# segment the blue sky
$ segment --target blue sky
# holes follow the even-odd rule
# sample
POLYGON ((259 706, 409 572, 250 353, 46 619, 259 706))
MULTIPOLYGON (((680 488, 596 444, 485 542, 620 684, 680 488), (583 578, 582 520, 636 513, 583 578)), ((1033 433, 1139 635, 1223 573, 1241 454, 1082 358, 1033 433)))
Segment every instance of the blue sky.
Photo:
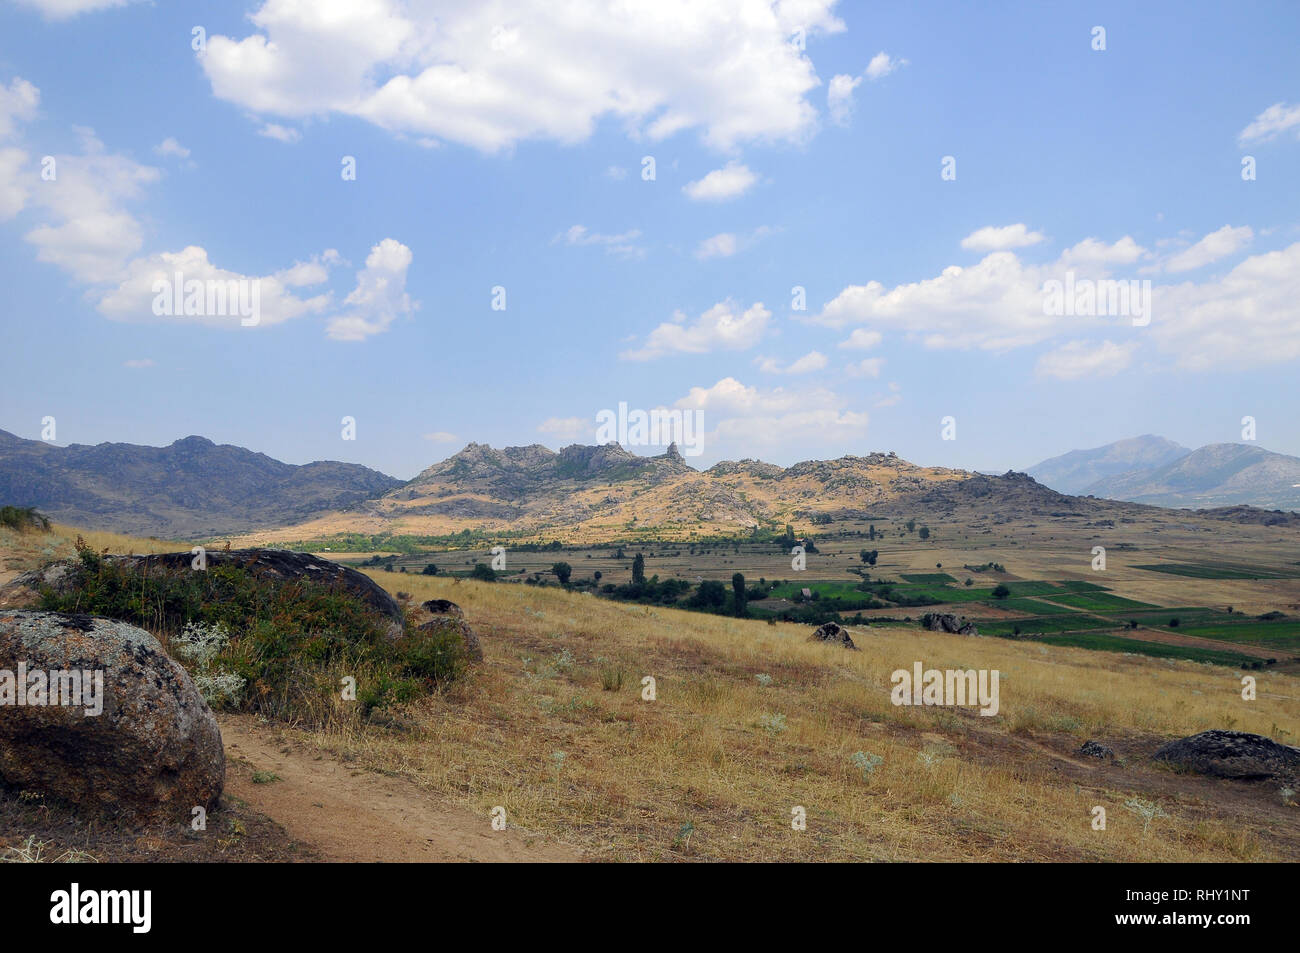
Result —
POLYGON ((181 5, 95 0, 23 0, 0 5, 0 275, 4 288, 0 427, 33 439, 52 415, 58 444, 121 441, 160 445, 194 432, 293 462, 340 458, 406 478, 471 441, 501 445, 594 443, 597 413, 617 406, 702 410, 705 434, 696 466, 750 455, 779 463, 889 450, 920 463, 998 471, 1149 431, 1191 446, 1241 439, 1241 417, 1254 416, 1260 446, 1300 455, 1295 385, 1300 333, 1300 5, 1058 4, 629 3, 614 12, 600 4, 352 2, 181 5), (261 320, 155 315, 151 282, 180 270, 192 277, 260 279, 261 320), (1086 281, 1150 281, 1150 324, 1125 315, 1044 315, 1043 285, 1069 272, 1086 281), (942 417, 956 417, 956 440, 941 440, 942 417), (356 440, 341 439, 342 417, 356 419, 356 440), (341 177, 343 156, 356 158, 356 180, 341 177), (806 288, 806 311, 792 308, 793 287, 806 288), (496 286, 505 288, 505 311, 491 308, 496 286))

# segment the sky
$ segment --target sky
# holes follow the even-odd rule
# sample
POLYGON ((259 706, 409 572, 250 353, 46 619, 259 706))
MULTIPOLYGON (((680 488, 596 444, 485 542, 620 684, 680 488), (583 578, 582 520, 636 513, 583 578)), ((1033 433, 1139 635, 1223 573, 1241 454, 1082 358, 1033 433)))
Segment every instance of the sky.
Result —
MULTIPOLYGON (((1300 3, 836 3, 825 0, 600 3, 277 0, 196 5, 113 0, 7 0, 0 8, 0 429, 62 445, 108 441, 163 445, 193 433, 299 464, 320 458, 362 463, 404 479, 466 445, 594 444, 602 412, 670 410, 701 421, 687 460, 697 466, 752 456, 779 464, 888 450, 917 463, 998 472, 1138 434, 1157 433, 1188 446, 1242 441, 1247 416, 1259 447, 1300 455, 1296 375, 1300 349, 1300 3), (169 289, 201 289, 190 314, 169 289), (214 287, 244 292, 221 307, 214 287)), ((631 429, 633 453, 663 451, 631 429)))

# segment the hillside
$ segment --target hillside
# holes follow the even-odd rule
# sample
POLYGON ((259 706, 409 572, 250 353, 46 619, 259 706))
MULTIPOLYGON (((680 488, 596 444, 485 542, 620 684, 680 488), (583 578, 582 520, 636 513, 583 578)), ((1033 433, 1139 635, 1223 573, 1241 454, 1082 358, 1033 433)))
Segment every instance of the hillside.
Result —
POLYGON ((1244 504, 1267 508, 1300 509, 1300 459, 1249 445, 1221 443, 1208 445, 1164 465, 1136 470, 1102 479, 1084 488, 1082 492, 1098 496, 1169 507, 1210 508, 1244 504))
POLYGON ((1086 488, 1104 479, 1134 470, 1158 467, 1170 463, 1191 452, 1188 448, 1159 436, 1147 435, 1116 441, 1100 447, 1084 450, 1074 450, 1041 462, 1027 469, 1027 473, 1039 482, 1063 493, 1076 494, 1088 492, 1086 488))
POLYGON ((113 443, 59 447, 0 431, 0 500, 9 505, 34 506, 61 522, 140 535, 169 536, 206 536, 295 523, 327 511, 336 511, 393 489, 400 481, 360 465, 328 461, 295 466, 237 446, 216 444, 204 437, 190 436, 163 447, 113 443))

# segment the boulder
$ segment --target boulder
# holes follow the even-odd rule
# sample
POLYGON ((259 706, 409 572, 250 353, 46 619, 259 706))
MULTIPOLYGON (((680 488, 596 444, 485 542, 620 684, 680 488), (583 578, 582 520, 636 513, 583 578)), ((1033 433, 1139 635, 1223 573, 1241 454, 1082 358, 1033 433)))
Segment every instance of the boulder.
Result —
POLYGON ((929 631, 939 631, 956 634, 979 636, 979 631, 975 624, 950 613, 926 613, 921 618, 922 626, 929 631))
POLYGON ((857 648, 853 642, 847 629, 834 622, 828 622, 817 628, 808 640, 837 644, 844 648, 857 651, 857 648))
POLYGON ((225 762, 220 730, 212 713, 184 669, 165 654, 155 637, 129 624, 84 615, 0 609, 0 781, 14 789, 41 793, 88 808, 150 817, 189 818, 194 807, 215 808, 224 784, 225 762), (37 680, 47 682, 51 671, 61 673, 44 693, 37 694, 37 680))
POLYGON ((1192 772, 1230 779, 1256 779, 1300 776, 1300 748, 1281 744, 1261 735, 1244 732, 1214 729, 1166 744, 1155 752, 1154 759, 1192 772))
MULTIPOLYGON (((342 591, 365 603, 390 619, 394 627, 389 633, 394 637, 400 635, 404 617, 401 606, 381 587, 367 576, 346 566, 306 553, 272 549, 242 549, 229 551, 211 550, 205 553, 207 567, 231 565, 247 570, 256 576, 267 576, 282 580, 305 580, 342 591)), ((62 592, 77 586, 83 571, 79 560, 66 560, 20 575, 0 589, 0 608, 17 608, 36 606, 42 588, 62 592)), ((140 573, 191 571, 195 556, 188 552, 145 555, 110 555, 103 557, 108 562, 127 565, 140 573)))
POLYGON ((1094 740, 1088 740, 1079 749, 1079 754, 1104 760, 1115 760, 1115 753, 1110 747, 1094 740))
POLYGON ((467 656, 475 661, 482 661, 483 655, 480 643, 476 635, 463 618, 464 614, 460 607, 449 600, 439 599, 424 601, 414 615, 416 632, 426 632, 440 630, 452 630, 461 638, 467 656))

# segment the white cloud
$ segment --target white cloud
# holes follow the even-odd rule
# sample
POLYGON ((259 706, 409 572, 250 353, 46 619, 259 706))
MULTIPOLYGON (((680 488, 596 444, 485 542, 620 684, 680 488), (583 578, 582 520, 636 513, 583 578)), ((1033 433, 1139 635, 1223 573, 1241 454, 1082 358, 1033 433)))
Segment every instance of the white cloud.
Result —
POLYGON ((1059 262, 1064 266, 1095 267, 1105 267, 1113 265, 1126 265, 1134 263, 1148 253, 1129 236, 1125 236, 1118 241, 1109 245, 1095 238, 1087 238, 1063 252, 1059 262))
POLYGON ((458 142, 490 153, 533 138, 573 143, 587 139, 602 119, 615 119, 633 134, 657 141, 684 130, 699 129, 707 145, 722 151, 755 140, 803 141, 815 130, 816 112, 805 96, 820 84, 811 60, 788 40, 796 28, 811 36, 845 29, 830 12, 835 0, 743 0, 665 7, 657 0, 556 4, 538 0, 497 3, 424 4, 387 0, 356 0, 350 4, 267 0, 248 17, 257 31, 243 38, 211 35, 200 61, 217 96, 264 116, 298 118, 335 113, 361 117, 389 131, 458 142))
POLYGON ((385 331, 398 316, 412 313, 417 307, 405 290, 406 275, 413 258, 411 249, 392 238, 386 238, 372 248, 362 271, 358 272, 356 287, 344 301, 346 312, 331 319, 327 326, 327 335, 334 340, 358 341, 385 331))
POLYGON ((842 126, 847 125, 853 108, 853 95, 856 88, 863 80, 859 77, 854 77, 848 74, 838 74, 833 77, 828 85, 827 102, 828 111, 833 122, 842 126))
POLYGON ((788 366, 784 366, 779 359, 770 357, 760 357, 755 360, 755 365, 764 373, 795 375, 806 373, 822 369, 827 365, 826 355, 814 350, 791 362, 788 366))
POLYGON ((1113 376, 1129 366, 1136 343, 1117 344, 1107 339, 1099 344, 1076 339, 1040 357, 1035 367, 1035 373, 1041 377, 1050 377, 1062 380, 1074 380, 1087 377, 1100 377, 1113 376))
POLYGON ((739 197, 755 185, 758 181, 758 176, 742 163, 732 159, 724 168, 711 171, 701 179, 690 183, 683 187, 683 192, 691 199, 697 201, 726 201, 739 197))
MULTIPOLYGON (((155 282, 164 281, 173 288, 177 272, 182 276, 182 282, 256 282, 258 301, 258 326, 271 326, 303 315, 324 312, 330 302, 328 294, 302 299, 290 293, 285 282, 275 275, 249 276, 218 267, 210 261, 206 250, 197 246, 189 246, 178 252, 166 252, 134 259, 124 268, 116 287, 100 295, 97 306, 101 313, 114 320, 126 322, 153 322, 202 325, 208 327, 241 328, 241 316, 233 306, 228 306, 226 315, 158 315, 154 313, 155 282)), ((250 283, 245 300, 251 301, 250 283)))
POLYGON ((836 346, 846 349, 869 349, 879 344, 883 337, 880 332, 862 328, 858 328, 853 330, 848 338, 841 342, 836 346))
POLYGON ((422 435, 423 439, 437 443, 444 443, 459 442, 459 437, 452 433, 443 431, 427 433, 422 435))
POLYGON ((1029 230, 1025 224, 1019 223, 1002 227, 986 226, 972 233, 962 240, 961 245, 963 249, 981 252, 1000 251, 1030 246, 1045 241, 1045 236, 1038 232, 1029 230))
POLYGON ((577 417, 552 417, 547 419, 537 427, 538 431, 552 436, 559 440, 574 442, 580 437, 588 435, 594 431, 594 424, 592 419, 577 417))
POLYGON ((67 19, 84 13, 124 6, 135 0, 18 0, 19 3, 39 11, 48 19, 55 20, 67 19))
POLYGON ((868 358, 847 366, 844 372, 851 377, 861 377, 878 378, 885 361, 883 358, 868 358))
POLYGON ((874 56, 869 63, 864 75, 869 79, 873 81, 880 79, 902 67, 908 65, 908 60, 900 58, 895 59, 890 57, 886 52, 882 51, 874 56))
POLYGON ((7 87, 0 84, 0 138, 7 137, 13 133, 18 121, 27 121, 35 116, 39 102, 40 94, 38 89, 31 83, 19 77, 15 77, 7 87))
POLYGON ((295 143, 301 139, 300 130, 275 123, 266 122, 259 128, 258 135, 289 144, 295 143))
POLYGON ((645 249, 635 243, 642 233, 636 228, 620 234, 604 234, 591 232, 585 226, 578 224, 557 235, 552 240, 552 244, 560 243, 572 246, 603 246, 608 253, 626 258, 640 258, 645 256, 645 249))
POLYGON ((132 369, 141 369, 155 366, 155 362, 151 359, 129 359, 123 362, 123 366, 132 369))
POLYGON ((1238 140, 1240 145, 1268 141, 1293 128, 1300 137, 1300 104, 1290 105, 1280 102, 1271 106, 1262 112, 1246 127, 1239 133, 1238 140))
POLYGON ((1180 272, 1193 270, 1233 254, 1248 245, 1254 238, 1253 230, 1247 226, 1235 228, 1225 225, 1219 229, 1206 235, 1192 246, 1169 258, 1164 265, 1166 272, 1180 272))
POLYGON ((848 409, 848 400, 823 387, 795 390, 780 388, 764 390, 744 385, 733 377, 727 377, 708 387, 692 387, 687 395, 674 404, 681 409, 704 411, 706 424, 713 426, 707 437, 710 445, 723 448, 731 446, 747 453, 756 447, 786 450, 792 445, 828 440, 842 444, 863 438, 870 418, 866 412, 848 409))
POLYGON ((742 313, 738 313, 738 305, 728 300, 714 305, 702 314, 694 323, 688 324, 686 314, 676 311, 672 321, 661 324, 650 333, 642 347, 620 353, 621 359, 638 361, 651 359, 672 353, 704 354, 717 350, 742 350, 753 346, 762 338, 772 314, 759 301, 742 313))
POLYGON ((888 385, 888 389, 889 393, 876 399, 873 406, 880 408, 884 408, 894 406, 902 402, 901 386, 898 383, 890 381, 888 385))
POLYGON ((187 158, 192 154, 190 150, 182 145, 173 137, 168 137, 155 147, 153 151, 159 156, 168 157, 187 158))
POLYGON ((716 257, 729 257, 735 254, 737 250, 737 236, 733 233, 721 233, 701 241, 695 252, 695 257, 701 260, 705 260, 716 257))
POLYGON ((1300 241, 1283 250, 1247 257, 1219 280, 1197 284, 1192 282, 1156 287, 1153 293, 1151 336, 1160 347, 1174 355, 1180 367, 1195 370, 1255 368, 1265 364, 1300 359, 1300 241))

